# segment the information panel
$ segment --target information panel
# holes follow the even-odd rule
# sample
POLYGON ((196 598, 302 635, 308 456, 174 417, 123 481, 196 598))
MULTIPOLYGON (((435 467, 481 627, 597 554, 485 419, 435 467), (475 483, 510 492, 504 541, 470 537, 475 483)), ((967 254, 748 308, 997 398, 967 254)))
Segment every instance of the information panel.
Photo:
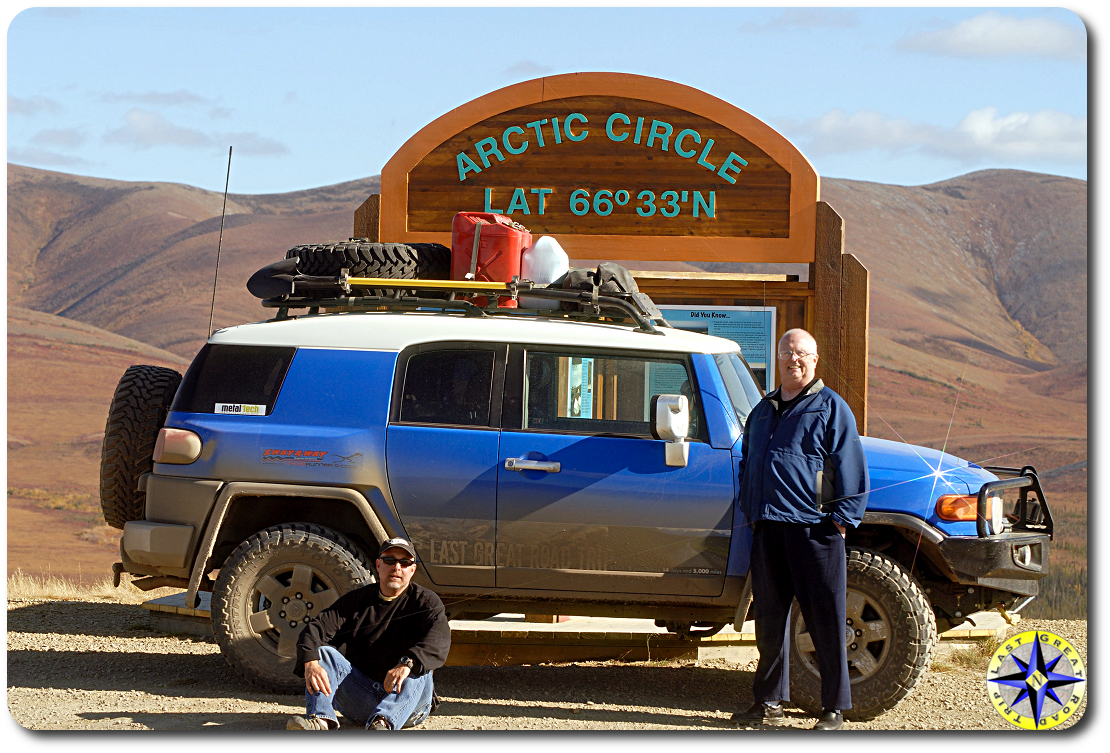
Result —
POLYGON ((593 402, 594 358, 575 358, 570 359, 569 376, 567 384, 567 418, 593 418, 593 402))
POLYGON ((771 391, 775 384, 774 359, 776 324, 776 311, 774 307, 736 306, 704 307, 693 307, 674 305, 658 305, 664 317, 675 328, 698 332, 731 340, 740 346, 742 354, 766 393, 771 391))

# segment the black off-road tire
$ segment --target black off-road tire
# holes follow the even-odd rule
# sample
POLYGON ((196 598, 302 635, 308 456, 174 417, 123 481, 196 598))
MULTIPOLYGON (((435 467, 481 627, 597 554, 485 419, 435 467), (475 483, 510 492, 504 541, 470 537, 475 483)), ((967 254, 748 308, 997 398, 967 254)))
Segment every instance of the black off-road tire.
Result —
MULTIPOLYGON (((298 258, 298 271, 305 275, 336 276, 345 267, 351 277, 372 277, 403 280, 410 279, 449 279, 451 249, 439 244, 431 243, 402 244, 398 243, 374 243, 357 239, 351 241, 326 244, 299 245, 289 250, 285 258, 298 258)), ((351 295, 388 296, 394 294, 394 290, 354 287, 351 295)), ((331 297, 324 291, 306 291, 307 295, 314 297, 331 297)), ((404 290, 402 295, 412 295, 414 291, 404 290)))
POLYGON ((172 369, 150 365, 134 365, 128 368, 118 384, 112 399, 103 439, 100 472, 100 495, 104 519, 108 525, 120 529, 129 521, 143 520, 146 494, 136 490, 139 476, 152 470, 154 446, 182 378, 181 374, 172 369))
POLYGON ((374 581, 368 559, 358 546, 332 529, 315 524, 289 523, 265 529, 251 536, 237 547, 223 564, 215 584, 211 604, 213 633, 226 659, 235 671, 250 682, 275 692, 304 693, 304 681, 293 674, 296 641, 307 619, 311 620, 343 594, 374 581))
MULTIPOLYGON (((915 580, 899 563, 872 550, 850 547, 847 552, 848 626, 854 632, 848 650, 852 708, 843 713, 849 721, 868 721, 890 710, 910 693, 931 664, 939 644, 936 621, 928 600, 915 580)), ((820 683, 815 656, 809 639, 796 601, 792 613, 790 661, 791 703, 814 715, 821 712, 820 683)))

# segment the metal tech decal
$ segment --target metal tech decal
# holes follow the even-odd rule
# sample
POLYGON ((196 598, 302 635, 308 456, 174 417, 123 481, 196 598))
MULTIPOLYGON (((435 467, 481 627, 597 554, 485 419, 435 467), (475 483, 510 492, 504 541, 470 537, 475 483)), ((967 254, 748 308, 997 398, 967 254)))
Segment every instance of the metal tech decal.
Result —
POLYGON ((335 468, 348 468, 353 467, 353 460, 362 456, 360 452, 345 456, 340 455, 323 450, 281 449, 269 448, 262 451, 261 461, 265 464, 277 464, 291 466, 313 466, 335 468), (324 462, 330 454, 334 462, 324 462))
POLYGON ((243 415, 252 415, 265 416, 267 412, 267 405, 245 404, 235 404, 215 403, 214 412, 218 414, 243 415))

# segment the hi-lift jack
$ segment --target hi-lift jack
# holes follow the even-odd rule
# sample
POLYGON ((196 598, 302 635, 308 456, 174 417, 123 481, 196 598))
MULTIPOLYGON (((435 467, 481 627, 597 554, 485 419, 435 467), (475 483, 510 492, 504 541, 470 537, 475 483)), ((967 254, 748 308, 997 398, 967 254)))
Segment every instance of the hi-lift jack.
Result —
POLYGON ((543 287, 514 276, 511 281, 401 279, 352 277, 344 267, 337 276, 304 275, 297 271, 298 258, 289 258, 262 268, 252 275, 246 286, 252 294, 261 299, 262 306, 278 309, 276 320, 288 319, 290 308, 308 308, 310 313, 364 310, 435 310, 460 312, 467 316, 516 315, 595 320, 619 311, 619 318, 633 320, 640 330, 652 334, 660 334, 658 327, 670 327, 650 298, 642 293, 600 294, 596 285, 590 290, 566 290, 543 287), (507 297, 515 301, 523 294, 532 297, 576 304, 586 312, 510 308, 497 306, 499 297, 507 297), (392 290, 392 295, 351 295, 354 288, 392 290), (408 290, 439 291, 445 297, 430 297, 403 295, 408 290), (485 296, 489 305, 481 307, 461 296, 485 296))

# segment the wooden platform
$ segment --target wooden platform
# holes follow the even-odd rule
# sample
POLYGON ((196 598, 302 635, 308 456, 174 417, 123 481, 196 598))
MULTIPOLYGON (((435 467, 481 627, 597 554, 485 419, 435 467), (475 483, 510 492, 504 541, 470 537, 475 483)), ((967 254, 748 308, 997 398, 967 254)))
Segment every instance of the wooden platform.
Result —
MULTIPOLYGON (((740 632, 724 631, 716 635, 693 639, 683 638, 656 627, 652 620, 575 617, 564 622, 549 624, 526 621, 524 615, 503 614, 483 621, 452 621, 452 646, 447 665, 513 665, 596 660, 647 661, 670 659, 705 660, 721 658, 734 662, 746 662, 757 658, 753 622, 746 622, 740 632)), ((183 592, 146 602, 142 606, 148 610, 151 627, 162 632, 212 637, 210 605, 211 593, 201 592, 198 609, 186 608, 183 592)), ((942 650, 950 650, 977 640, 1003 637, 1007 628, 998 612, 984 612, 971 616, 972 621, 941 634, 942 650)))

